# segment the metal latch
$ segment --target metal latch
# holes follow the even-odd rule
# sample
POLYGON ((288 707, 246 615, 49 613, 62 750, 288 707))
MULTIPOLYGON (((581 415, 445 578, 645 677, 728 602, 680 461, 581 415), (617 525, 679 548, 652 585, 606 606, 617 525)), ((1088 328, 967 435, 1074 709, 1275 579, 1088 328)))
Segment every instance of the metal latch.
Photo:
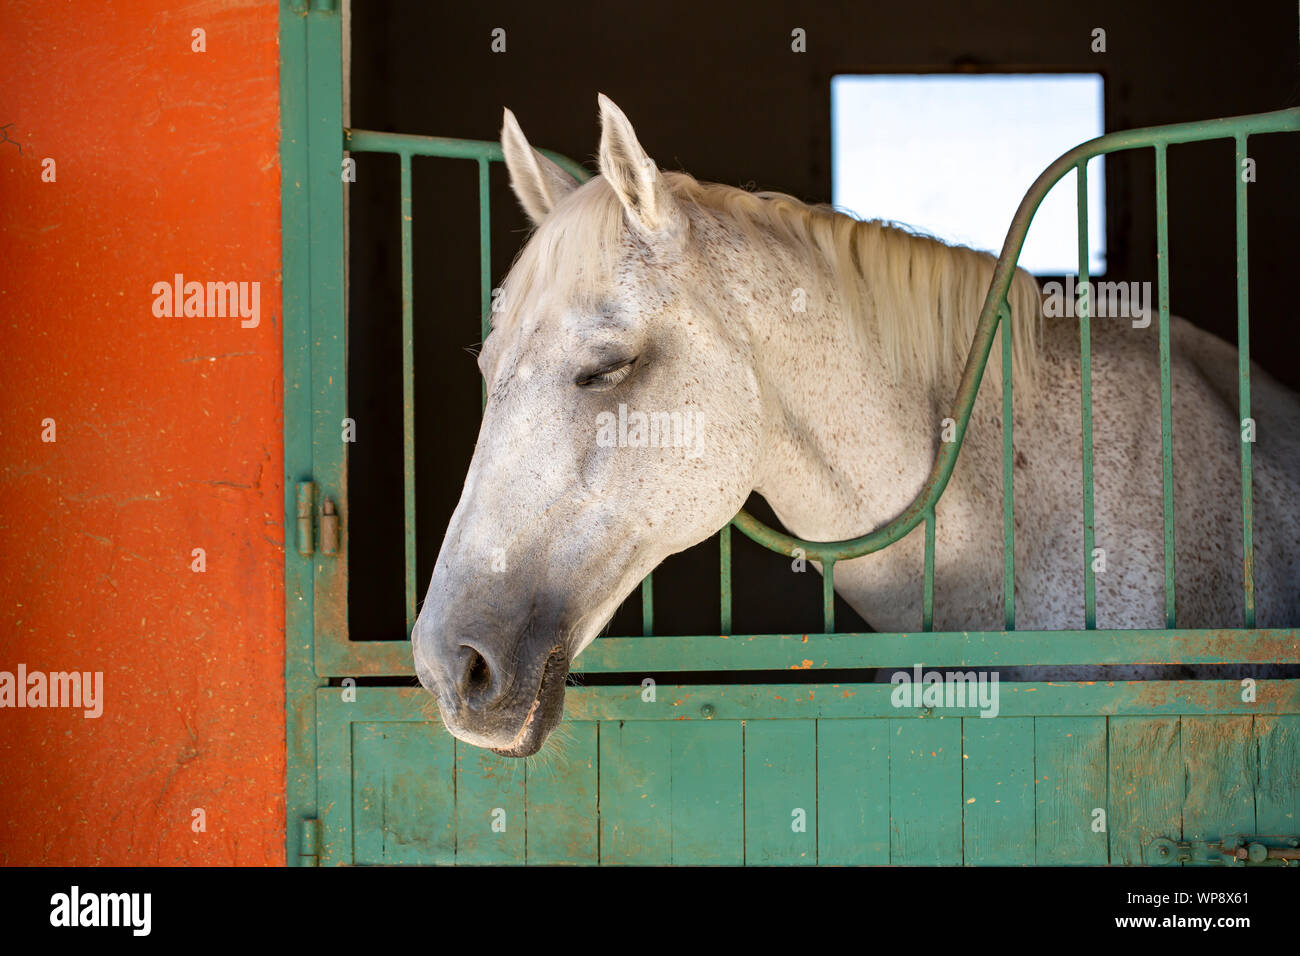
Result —
POLYGON ((1255 837, 1229 836, 1218 842, 1196 841, 1179 842, 1166 838, 1158 838, 1149 845, 1147 859, 1152 865, 1163 865, 1189 863, 1232 865, 1260 865, 1287 866, 1300 864, 1300 839, 1285 837, 1255 837))

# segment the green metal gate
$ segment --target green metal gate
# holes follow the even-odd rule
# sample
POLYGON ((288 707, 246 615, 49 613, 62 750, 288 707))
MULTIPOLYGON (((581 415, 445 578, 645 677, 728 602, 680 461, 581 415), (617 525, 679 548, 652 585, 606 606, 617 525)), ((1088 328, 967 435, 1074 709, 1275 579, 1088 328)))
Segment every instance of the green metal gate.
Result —
MULTIPOLYGON (((824 634, 732 635, 730 526, 720 533, 721 618, 717 635, 654 637, 652 579, 644 582, 642 634, 599 639, 576 662, 579 672, 627 674, 627 685, 567 689, 564 762, 527 764, 462 744, 443 731, 423 689, 356 685, 355 678, 412 676, 409 641, 351 642, 347 633, 347 478, 338 424, 346 415, 343 151, 396 153, 401 169, 407 631, 416 608, 412 325, 411 156, 440 156, 477 162, 484 334, 490 299, 487 169, 502 157, 498 144, 343 129, 340 17, 330 2, 283 2, 282 17, 286 507, 287 702, 289 859, 309 863, 785 863, 1072 864, 1212 862, 1300 857, 1300 680, 1002 684, 998 719, 982 720, 979 708, 897 708, 889 685, 821 683, 642 686, 641 675, 654 672, 858 669, 925 660, 957 667, 1164 662, 1253 664, 1300 660, 1300 632, 1254 629, 1250 445, 1241 443, 1245 617, 1239 630, 1175 630, 1165 150, 1170 143, 1233 138, 1239 170, 1250 134, 1300 130, 1300 110, 1111 134, 1067 152, 1040 177, 1022 202, 997 265, 953 410, 958 440, 944 445, 923 491, 898 519, 862 538, 830 543, 805 542, 773 530, 743 512, 731 523, 770 550, 824 562, 824 634), (1142 147, 1154 149, 1156 169, 1167 630, 1097 630, 1093 576, 1089 315, 1081 314, 1085 630, 1052 632, 1014 630, 1010 338, 1003 336, 1005 631, 933 633, 934 509, 954 466, 1028 225, 1043 195, 1072 168, 1078 175, 1080 279, 1087 279, 1086 161, 1094 155, 1142 147), (886 547, 924 521, 923 633, 858 635, 834 633, 833 564, 886 547)), ((1236 175, 1241 418, 1250 417, 1245 183, 1236 175)), ((589 174, 557 156, 577 176, 589 174)))

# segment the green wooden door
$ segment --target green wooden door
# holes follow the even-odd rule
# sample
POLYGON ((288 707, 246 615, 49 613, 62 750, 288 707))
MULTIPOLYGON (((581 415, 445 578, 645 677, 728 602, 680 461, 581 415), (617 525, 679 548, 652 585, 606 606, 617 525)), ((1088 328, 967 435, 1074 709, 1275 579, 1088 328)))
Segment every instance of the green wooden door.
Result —
POLYGON ((570 688, 561 746, 542 760, 517 761, 461 744, 440 730, 420 689, 359 688, 351 701, 337 687, 318 691, 322 864, 472 864, 803 865, 824 864, 1027 865, 1160 863, 1158 840, 1217 842, 1228 836, 1273 834, 1275 847, 1296 834, 1300 800, 1300 721, 1293 696, 1277 695, 1261 706, 1242 703, 1237 682, 1210 682, 1195 693, 1157 682, 1139 686, 1020 685, 1004 694, 1000 717, 898 711, 881 685, 660 686, 659 702, 646 703, 639 688, 570 688))

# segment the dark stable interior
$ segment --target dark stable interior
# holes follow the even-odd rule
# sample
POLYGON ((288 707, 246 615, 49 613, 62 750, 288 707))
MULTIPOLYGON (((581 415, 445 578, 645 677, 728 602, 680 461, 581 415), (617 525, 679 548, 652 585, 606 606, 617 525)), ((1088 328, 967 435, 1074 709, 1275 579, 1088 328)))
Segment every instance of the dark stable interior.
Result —
MULTIPOLYGON (((351 23, 351 125, 357 128, 474 139, 498 139, 503 105, 512 108, 533 145, 556 150, 592 167, 598 140, 596 92, 609 94, 633 121, 645 147, 663 169, 685 169, 699 179, 783 191, 816 203, 831 199, 830 77, 843 73, 961 72, 1090 72, 1103 74, 1107 131, 1273 110, 1297 103, 1295 5, 1289 0, 1254 3, 1246 14, 1209 2, 1140 4, 1102 0, 1084 6, 1021 1, 979 5, 963 0, 898 4, 841 3, 826 9, 779 2, 619 4, 561 8, 528 3, 430 4, 370 1, 351 23), (806 30, 807 53, 790 52, 791 30, 806 30), (1092 53, 1092 30, 1106 29, 1107 53, 1092 53), (506 53, 491 52, 492 30, 506 29, 506 53)), ((400 261, 397 157, 357 154, 358 180, 349 186, 349 413, 358 423, 358 443, 349 446, 350 634, 354 640, 390 640, 404 637, 400 261)), ((418 585, 422 599, 479 432, 480 378, 474 360, 480 324, 477 166, 473 161, 415 158, 413 166, 418 585)), ((1227 140, 1169 147, 1171 311, 1236 342, 1233 145, 1227 140)), ((1300 221, 1300 138, 1271 134, 1250 140, 1259 175, 1249 191, 1251 351, 1255 360, 1294 389, 1300 385, 1292 327, 1295 232, 1300 221)), ((820 574, 791 574, 788 560, 733 532, 733 633, 807 633, 822 629, 820 574)), ((1107 280, 1156 281, 1154 176, 1150 149, 1106 158, 1107 280)), ((719 627, 718 544, 715 538, 669 559, 655 573, 655 632, 662 635, 716 633, 719 627)), ((502 165, 492 164, 492 285, 499 285, 528 230, 502 165)), ((640 592, 632 593, 607 633, 641 634, 640 592)), ((868 630, 866 623, 837 598, 837 631, 868 630)), ((750 510, 771 524, 775 518, 755 495, 750 510)))

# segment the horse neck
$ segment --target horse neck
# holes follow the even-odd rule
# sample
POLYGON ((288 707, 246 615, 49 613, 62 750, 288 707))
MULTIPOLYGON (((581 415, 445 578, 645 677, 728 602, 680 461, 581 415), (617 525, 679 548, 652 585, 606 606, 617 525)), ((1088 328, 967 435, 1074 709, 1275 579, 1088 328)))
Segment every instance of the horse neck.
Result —
POLYGON ((836 540, 866 533, 893 518, 913 500, 931 467, 940 436, 940 423, 951 394, 914 376, 899 378, 885 365, 870 315, 862 346, 849 328, 828 272, 811 283, 805 267, 779 248, 760 252, 758 300, 780 303, 773 310, 751 312, 751 341, 760 378, 764 384, 765 446, 755 487, 791 531, 811 540, 836 540), (806 312, 794 311, 791 306, 794 288, 806 290, 806 312))

